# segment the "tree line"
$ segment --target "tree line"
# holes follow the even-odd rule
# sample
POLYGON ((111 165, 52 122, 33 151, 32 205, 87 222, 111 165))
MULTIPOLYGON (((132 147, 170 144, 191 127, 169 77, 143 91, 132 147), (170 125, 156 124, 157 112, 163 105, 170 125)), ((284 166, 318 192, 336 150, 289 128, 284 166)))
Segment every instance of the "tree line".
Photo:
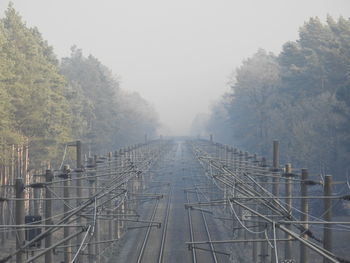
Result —
POLYGON ((342 17, 335 19, 328 15, 326 23, 317 18, 311 18, 300 27, 298 40, 284 43, 281 52, 277 55, 260 49, 251 57, 243 61, 241 66, 237 68, 230 80, 230 91, 221 98, 212 108, 209 116, 203 115, 197 116, 192 125, 192 131, 194 135, 204 130, 208 133, 213 133, 216 138, 224 143, 231 144, 248 151, 270 157, 272 140, 276 139, 280 140, 285 162, 291 162, 299 167, 303 166, 311 168, 315 172, 335 174, 343 178, 348 174, 350 155, 350 20, 342 17))
POLYGON ((52 48, 41 35, 38 29, 28 27, 11 3, 0 22, 0 154, 2 167, 6 167, 14 158, 29 159, 32 166, 38 166, 50 160, 56 160, 63 155, 64 143, 78 139, 86 142, 92 152, 96 153, 110 151, 118 147, 143 141, 146 133, 150 137, 155 136, 159 123, 157 114, 151 105, 136 93, 130 93, 120 88, 118 79, 113 75, 111 71, 92 55, 84 56, 83 52, 76 47, 72 47, 70 56, 59 60, 54 53, 52 48))

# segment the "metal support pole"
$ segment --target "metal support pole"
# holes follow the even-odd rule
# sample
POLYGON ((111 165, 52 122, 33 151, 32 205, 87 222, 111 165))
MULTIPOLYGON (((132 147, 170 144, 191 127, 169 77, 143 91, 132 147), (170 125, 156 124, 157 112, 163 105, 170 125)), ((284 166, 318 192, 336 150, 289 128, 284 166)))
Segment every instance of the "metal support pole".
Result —
MULTIPOLYGON (((285 183, 286 209, 288 213, 289 220, 291 220, 292 210, 292 201, 291 196, 292 198, 292 184, 291 177, 292 169, 291 164, 286 164, 285 167, 285 174, 286 178, 285 183)), ((287 241, 286 243, 285 241, 285 259, 288 260, 292 259, 291 251, 292 249, 292 243, 291 241, 287 241)), ((291 240, 291 236, 287 233, 286 232, 286 238, 291 240)), ((291 231, 291 225, 287 223, 286 228, 290 229, 291 231)))
POLYGON ((234 159, 233 157, 233 171, 234 171, 236 172, 238 168, 238 164, 237 157, 238 153, 237 148, 234 148, 233 153, 234 157, 233 155, 234 159))
MULTIPOLYGON (((114 225, 115 240, 116 239, 120 238, 119 237, 119 208, 118 208, 115 210, 114 210, 114 204, 113 206, 113 211, 114 211, 117 211, 114 213, 118 214, 115 216, 114 225)), ((116 172, 117 170, 119 165, 118 156, 118 151, 115 151, 114 155, 115 159, 115 160, 116 172)), ((113 201, 115 202, 113 203, 116 204, 117 201, 113 201)))
MULTIPOLYGON (((89 241, 88 248, 88 261, 89 263, 93 263, 94 261, 94 257, 93 246, 89 241)), ((90 184, 89 185, 89 196, 92 196, 93 194, 93 188, 92 188, 94 183, 93 180, 89 180, 90 184)))
MULTIPOLYGON (((259 255, 261 263, 267 263, 267 259, 269 255, 268 248, 268 244, 265 242, 261 242, 260 245, 260 255, 259 255)), ((261 167, 265 170, 267 170, 266 158, 264 157, 262 157, 261 163, 261 167)), ((266 214, 266 208, 264 207, 260 209, 263 214, 266 214)), ((262 183, 262 186, 264 181, 266 182, 264 177, 262 176, 260 180, 260 183, 262 183)), ((261 223, 260 231, 263 231, 265 227, 261 223)), ((264 239, 265 237, 264 233, 261 233, 261 238, 264 239)), ((267 172, 263 172, 264 175, 267 172)))
MULTIPOLYGON (((96 241, 95 248, 96 262, 100 262, 100 243, 99 245, 100 237, 100 233, 98 215, 96 215, 95 232, 95 243, 96 241)), ((96 177, 95 180, 94 188, 94 192, 95 194, 98 190, 98 177, 96 177)), ((95 160, 95 165, 96 163, 97 157, 95 154, 94 158, 95 160)), ((97 164, 96 166, 96 173, 97 171, 97 164)))
MULTIPOLYGON (((325 224, 324 227, 323 234, 324 232, 323 241, 323 246, 326 250, 331 252, 332 250, 332 230, 330 226, 331 225, 325 224)), ((328 198, 324 198, 324 219, 327 223, 332 221, 332 200, 328 198)), ((324 196, 332 196, 332 177, 331 175, 327 175, 325 176, 324 187, 324 196)), ((330 263, 331 261, 325 258, 324 259, 323 263, 330 263)))
MULTIPOLYGON (((248 152, 245 152, 244 155, 243 164, 243 168, 244 166, 243 171, 244 173, 248 173, 249 161, 249 156, 248 152)), ((243 235, 245 240, 249 239, 248 238, 248 232, 245 230, 243 230, 243 235)), ((242 211, 242 220, 244 217, 243 212, 243 208, 242 211)), ((246 242, 245 241, 244 246, 246 246, 249 244, 246 242)), ((247 224, 246 222, 246 225, 249 225, 249 223, 247 224)), ((243 223, 245 222, 243 221, 242 221, 243 223)))
POLYGON ((272 192, 274 196, 278 197, 277 198, 278 200, 279 194, 279 172, 279 141, 273 141, 273 180, 272 192))
MULTIPOLYGON (((40 201, 38 200, 40 197, 40 190, 39 188, 35 188, 31 191, 33 191, 33 195, 34 199, 35 199, 33 203, 34 203, 34 206, 33 213, 35 216, 39 216, 40 213, 39 212, 40 201)), ((33 178, 35 183, 39 183, 40 181, 40 177, 38 176, 33 175, 33 178)))
MULTIPOLYGON (((94 262, 94 258, 93 245, 89 243, 91 243, 90 241, 88 244, 88 261, 89 263, 93 263, 94 262)), ((93 190, 94 180, 95 179, 91 178, 89 180, 89 196, 93 196, 93 190)), ((88 162, 88 166, 91 170, 94 165, 94 159, 91 157, 89 157, 88 162)), ((89 172, 89 176, 91 176, 95 175, 94 172, 89 172)), ((95 234, 96 229, 94 227, 94 231, 93 234, 95 234)))
MULTIPOLYGON (((306 169, 302 169, 301 172, 301 196, 307 197, 306 196, 308 195, 307 186, 308 174, 308 170, 306 169)), ((308 199, 304 198, 302 199, 301 200, 301 216, 300 220, 303 221, 308 221, 308 216, 309 208, 308 199)), ((304 243, 300 243, 300 262, 307 263, 308 263, 308 259, 307 248, 304 243)), ((304 234, 306 233, 301 233, 301 237, 306 240, 308 239, 308 235, 304 234)), ((307 230, 308 228, 308 224, 303 224, 304 229, 307 230)))
POLYGON ((278 140, 274 140, 273 143, 273 166, 274 168, 278 168, 279 166, 279 142, 278 140))
MULTIPOLYGON (((46 182, 48 185, 45 190, 45 199, 46 197, 45 206, 45 224, 47 225, 51 225, 53 224, 52 217, 52 200, 50 200, 52 196, 51 192, 48 188, 53 179, 53 174, 51 170, 46 170, 46 174, 45 178, 46 182)), ((52 250, 48 250, 45 254, 45 263, 53 263, 53 255, 52 250)), ((45 238, 45 249, 49 248, 52 244, 52 235, 50 232, 45 238)), ((49 230, 49 226, 44 229, 49 230)))
MULTIPOLYGON (((119 237, 121 237, 123 233, 123 220, 121 219, 125 218, 122 216, 123 210, 123 203, 120 203, 119 206, 117 214, 119 214, 118 218, 118 222, 119 224, 118 229, 119 237)), ((119 166, 121 171, 125 170, 124 169, 124 162, 123 158, 124 154, 124 150, 122 149, 120 149, 119 152, 119 166)), ((147 150, 148 146, 147 144, 145 147, 146 149, 144 150, 147 150)))
MULTIPOLYGON (((25 212, 24 201, 24 189, 23 178, 17 178, 15 181, 15 186, 16 198, 19 200, 16 200, 15 215, 15 221, 16 225, 24 225, 24 216, 25 212)), ((18 228, 20 229, 16 229, 16 250, 20 249, 24 243, 25 237, 23 228, 18 228)), ((16 263, 22 263, 24 260, 24 252, 25 251, 21 250, 16 254, 16 263)))
MULTIPOLYGON (((114 201, 110 200, 108 206, 109 209, 107 213, 108 215, 109 220, 108 221, 108 239, 111 240, 113 239, 113 219, 111 215, 112 214, 112 210, 113 206, 112 207, 113 202, 114 201)), ((108 155, 108 163, 110 176, 109 174, 109 180, 112 180, 112 152, 109 152, 108 155)))
MULTIPOLYGON (((240 173, 242 173, 243 169, 243 157, 244 155, 242 151, 240 151, 239 154, 238 171, 240 173)), ((243 211, 242 207, 238 206, 237 207, 237 214, 239 218, 240 222, 241 221, 244 225, 245 223, 243 219, 243 211)), ((240 228, 238 230, 238 237, 241 238, 243 237, 244 229, 240 227, 239 222, 238 225, 240 228)), ((240 197, 240 195, 241 194, 237 193, 237 197, 240 197)))
MULTIPOLYGON (((76 141, 76 162, 77 174, 76 187, 77 185, 76 193, 78 198, 82 196, 82 190, 81 185, 82 187, 81 175, 81 171, 83 167, 82 162, 82 146, 81 141, 76 141)), ((76 240, 77 244, 79 244, 82 242, 82 238, 81 235, 77 235, 76 240)), ((78 263, 82 262, 82 256, 80 255, 79 254, 76 258, 75 262, 78 263)), ((81 217, 77 217, 77 221, 76 221, 78 225, 81 225, 81 217)), ((77 199, 76 204, 77 208, 80 204, 80 200, 78 199, 77 199)), ((80 247, 77 247, 77 251, 79 248, 80 247)))
MULTIPOLYGON (((252 247, 252 260, 253 262, 257 262, 258 260, 258 244, 257 242, 253 242, 252 247)), ((257 165, 257 157, 255 153, 254 158, 254 160, 252 165, 254 165, 254 168, 258 168, 257 165)), ((258 234, 253 234, 252 237, 253 239, 257 239, 259 238, 258 234)), ((254 190, 257 191, 257 187, 258 186, 254 185, 254 190)), ((255 205, 255 209, 257 209, 257 205, 255 205)), ((258 179, 257 177, 256 179, 258 179)))
MULTIPOLYGON (((279 141, 275 140, 274 142, 273 140, 273 178, 272 193, 276 198, 276 200, 278 200, 279 194, 279 176, 278 172, 279 168, 279 141)), ((275 249, 278 249, 276 248, 271 248, 271 262, 273 263, 277 263, 274 255, 275 253, 275 249)), ((276 234, 277 236, 278 232, 276 229, 276 234)))
MULTIPOLYGON (((70 197, 69 190, 69 181, 68 181, 70 169, 68 165, 65 165, 63 171, 64 178, 63 187, 64 185, 63 191, 63 195, 65 199, 64 206, 64 217, 66 217, 69 213, 69 195, 70 197)), ((66 263, 70 263, 71 261, 72 250, 70 246, 70 240, 68 240, 63 244, 65 245, 64 250, 64 262, 66 263)), ((63 229, 64 233, 64 239, 65 239, 70 235, 69 230, 70 229, 66 227, 63 229)))

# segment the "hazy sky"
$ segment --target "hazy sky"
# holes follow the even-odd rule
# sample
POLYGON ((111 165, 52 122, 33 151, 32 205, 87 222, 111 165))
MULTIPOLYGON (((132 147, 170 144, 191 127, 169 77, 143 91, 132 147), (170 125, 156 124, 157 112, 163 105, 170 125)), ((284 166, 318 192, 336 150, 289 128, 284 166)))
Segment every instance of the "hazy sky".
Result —
MULTIPOLYGON (((200 112, 208 112, 210 105, 229 89, 226 84, 231 73, 240 65, 242 60, 249 57, 259 48, 278 53, 283 43, 297 38, 298 28, 311 16, 318 16, 325 21, 326 15, 350 17, 350 0, 295 0, 291 1, 277 0, 213 0, 209 1, 205 0, 134 0, 13 0, 14 5, 29 26, 37 26, 45 39, 53 46, 58 57, 68 56, 73 43, 83 50, 86 55, 92 54, 121 78, 122 89, 138 92, 156 108, 164 125, 162 133, 186 134, 195 115, 200 112)), ((0 10, 2 15, 9 0, 0 0, 0 10)))

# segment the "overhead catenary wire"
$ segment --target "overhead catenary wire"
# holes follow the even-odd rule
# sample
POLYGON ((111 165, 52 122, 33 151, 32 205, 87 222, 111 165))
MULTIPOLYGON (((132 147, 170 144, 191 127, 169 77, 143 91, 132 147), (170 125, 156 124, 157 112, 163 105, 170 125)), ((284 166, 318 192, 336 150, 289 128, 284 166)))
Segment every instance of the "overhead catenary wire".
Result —
MULTIPOLYGON (((196 156, 203 167, 205 169, 209 168, 210 173, 213 180, 218 181, 224 184, 230 183, 227 186, 236 188, 233 183, 225 182, 225 179, 219 179, 226 177, 221 173, 230 166, 223 165, 226 163, 224 160, 219 160, 221 158, 217 158, 221 164, 224 164, 221 166, 215 166, 216 171, 217 169, 218 176, 212 173, 212 164, 215 163, 208 154, 201 150, 198 150, 198 145, 194 147, 195 142, 191 142, 196 156), (202 161, 206 158, 206 162, 202 161), (202 156, 207 156, 203 159, 202 156)), ((253 195, 253 199, 257 199, 258 201, 262 199, 266 200, 271 199, 273 200, 277 198, 270 196, 266 196, 266 199, 257 192, 251 195, 243 196, 236 197, 239 199, 245 200, 252 200, 248 198, 253 195)), ((238 179, 242 176, 249 177, 249 173, 255 170, 251 169, 247 171, 240 169, 239 173, 230 175, 234 178, 238 179)), ((338 203, 342 199, 348 199, 348 195, 342 196, 334 196, 323 198, 321 199, 330 199, 339 200, 338 203)), ((276 204, 286 204, 281 200, 285 197, 282 196, 276 204)), ((305 181, 297 179, 296 182, 303 183, 309 183, 309 180, 305 181)), ((242 186, 249 189, 249 184, 242 182, 242 186)), ((308 197, 299 197, 297 196, 291 199, 303 199, 308 197)), ((261 176, 260 177, 260 173, 253 173, 254 176, 258 176, 261 178, 265 178, 261 176)), ((313 216, 313 218, 317 220, 324 221, 323 219, 313 216)), ((291 209, 304 213, 295 207, 291 209)), ((222 189, 218 184, 218 189, 222 189)), ((263 201, 262 204, 265 205, 269 203, 264 203, 263 201)), ((334 225, 334 223, 329 223, 330 225, 334 225)), ((284 208, 285 207, 281 207, 283 212, 284 208)), ((323 185, 323 183, 319 183, 319 185, 323 185)), ((337 204, 333 204, 332 208, 337 204)), ((236 200, 233 197, 232 201, 236 200)), ((298 223, 294 218, 293 220, 298 223)), ((317 197, 313 198, 317 200, 317 197)), ((347 227, 343 225, 342 227, 347 227)), ((312 199, 312 197, 308 199, 312 199)), ((335 229, 334 227, 331 228, 335 229)))
MULTIPOLYGON (((72 204, 64 203, 70 207, 66 212, 66 216, 62 217, 63 214, 56 214, 51 217, 51 219, 61 217, 54 225, 45 224, 46 230, 25 245, 20 248, 25 250, 30 244, 39 240, 45 236, 54 232, 65 226, 62 222, 73 222, 80 216, 84 216, 82 212, 91 206, 91 202, 95 204, 95 211, 97 212, 97 207, 105 207, 108 202, 117 198, 121 194, 125 194, 123 199, 118 202, 124 202, 127 193, 128 192, 121 188, 129 180, 137 176, 141 173, 146 171, 150 166, 152 162, 156 160, 160 153, 157 150, 157 154, 145 155, 143 161, 135 162, 130 162, 129 157, 124 161, 122 166, 116 165, 116 162, 111 162, 108 164, 114 164, 117 166, 108 169, 101 168, 99 172, 93 175, 84 175, 79 178, 60 179, 58 175, 54 177, 55 179, 50 185, 62 183, 67 181, 82 180, 90 180, 95 178, 104 176, 109 177, 111 176, 115 179, 108 180, 109 184, 105 184, 104 187, 100 187, 96 188, 97 192, 84 201, 84 197, 78 197, 62 198, 54 191, 51 188, 50 191, 56 198, 27 198, 12 200, 13 201, 37 201, 60 200, 64 202, 71 200, 82 200, 78 206, 73 206, 72 204), (114 168, 118 167, 118 170, 114 168)), ((5 262, 16 254, 18 251, 10 254, 5 258, 3 258, 0 262, 5 262)), ((98 166, 96 168, 79 171, 80 174, 86 174, 94 171, 98 166)), ((97 221, 100 216, 101 209, 95 214, 95 220, 97 221)), ((71 227, 78 227, 80 226, 72 224, 71 227)), ((48 220, 48 217, 39 221, 48 220)), ((77 173, 75 170, 72 175, 77 173)), ((32 227, 36 227, 34 223, 32 227)), ((26 187, 32 186, 31 184, 26 187)), ((116 206, 119 207, 120 203, 116 206)))

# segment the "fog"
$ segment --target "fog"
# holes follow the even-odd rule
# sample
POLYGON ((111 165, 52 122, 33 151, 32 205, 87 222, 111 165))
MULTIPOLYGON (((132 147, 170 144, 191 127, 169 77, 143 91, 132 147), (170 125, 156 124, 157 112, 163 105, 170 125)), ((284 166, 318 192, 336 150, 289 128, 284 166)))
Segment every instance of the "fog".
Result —
MULTIPOLYGON (((37 26, 39 30, 53 47, 56 54, 60 57, 69 55, 71 46, 75 44, 86 54, 92 54, 112 70, 119 78, 123 89, 138 92, 154 106, 159 114, 163 127, 160 132, 169 135, 183 135, 188 133, 192 121, 197 113, 206 113, 213 102, 218 99, 228 88, 227 84, 229 76, 241 63, 243 59, 249 57, 260 47, 278 54, 284 42, 297 39, 298 29, 310 16, 318 16, 324 21, 327 14, 337 17, 342 14, 346 18, 350 16, 350 2, 346 0, 322 1, 318 0, 300 1, 284 1, 280 0, 268 1, 231 1, 179 0, 175 1, 155 0, 141 1, 69 0, 52 1, 42 0, 14 0, 13 4, 30 26, 37 26)), ((1 14, 6 8, 9 1, 0 0, 1 14)))

